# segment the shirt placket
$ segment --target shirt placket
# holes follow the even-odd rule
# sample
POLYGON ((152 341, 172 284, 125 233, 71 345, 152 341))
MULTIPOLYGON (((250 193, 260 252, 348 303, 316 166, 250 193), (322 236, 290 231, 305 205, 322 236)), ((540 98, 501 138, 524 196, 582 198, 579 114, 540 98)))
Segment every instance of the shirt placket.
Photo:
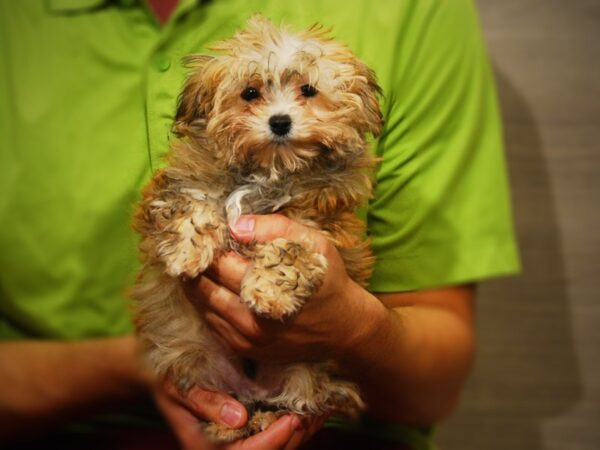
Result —
MULTIPOLYGON (((166 25, 160 29, 158 39, 148 55, 144 70, 143 83, 148 144, 148 153, 150 166, 153 171, 160 167, 168 149, 171 136, 171 130, 176 108, 177 97, 182 81, 181 70, 176 70, 180 57, 176 50, 178 31, 177 26, 197 3, 195 0, 186 0, 181 2, 166 25)), ((160 27, 157 21, 155 26, 160 27)))

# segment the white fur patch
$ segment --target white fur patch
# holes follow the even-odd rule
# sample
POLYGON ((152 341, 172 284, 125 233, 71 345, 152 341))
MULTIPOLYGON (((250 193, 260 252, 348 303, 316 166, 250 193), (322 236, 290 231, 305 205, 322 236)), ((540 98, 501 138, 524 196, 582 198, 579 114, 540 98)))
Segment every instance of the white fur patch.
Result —
POLYGON ((228 196, 226 200, 225 207, 227 217, 227 221, 230 226, 236 223, 239 218, 242 214, 242 201, 244 197, 252 192, 253 190, 249 185, 245 185, 241 187, 236 189, 228 196))
MULTIPOLYGON (((229 194, 225 203, 225 207, 228 224, 233 225, 242 214, 263 214, 274 213, 291 201, 293 197, 288 191, 280 186, 276 186, 270 183, 268 179, 254 176, 249 179, 249 183, 243 184, 229 194)), ((284 184, 283 186, 290 188, 284 184)))

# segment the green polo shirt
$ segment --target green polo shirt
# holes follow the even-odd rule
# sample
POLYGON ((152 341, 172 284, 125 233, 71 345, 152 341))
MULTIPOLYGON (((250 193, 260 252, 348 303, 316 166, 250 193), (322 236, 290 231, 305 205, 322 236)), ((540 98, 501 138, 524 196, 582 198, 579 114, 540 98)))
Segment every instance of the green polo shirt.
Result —
POLYGON ((137 266, 135 238, 128 224, 140 189, 160 163, 171 141, 170 129, 185 72, 179 60, 186 54, 206 52, 206 45, 231 35, 253 13, 260 12, 274 21, 304 27, 317 21, 331 28, 333 36, 349 45, 376 72, 383 91, 384 132, 372 148, 383 160, 376 174, 377 184, 374 198, 363 212, 377 259, 370 290, 385 292, 412 290, 474 281, 515 272, 519 265, 513 234, 500 126, 492 76, 471 0, 313 0, 293 1, 259 0, 182 0, 168 23, 162 28, 140 1, 66 0, 0 0, 0 333, 0 339, 31 337, 69 339, 126 334, 133 330, 124 291, 130 285, 137 266))

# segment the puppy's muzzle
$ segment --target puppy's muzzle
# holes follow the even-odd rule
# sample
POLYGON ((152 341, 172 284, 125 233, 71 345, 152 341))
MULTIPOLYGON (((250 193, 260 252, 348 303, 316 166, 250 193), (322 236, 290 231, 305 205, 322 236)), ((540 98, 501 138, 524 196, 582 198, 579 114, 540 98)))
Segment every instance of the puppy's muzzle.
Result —
POLYGON ((292 123, 291 118, 288 114, 284 115, 278 114, 279 115, 274 115, 270 117, 269 121, 269 125, 271 130, 275 135, 280 136, 284 136, 288 134, 291 128, 292 123))

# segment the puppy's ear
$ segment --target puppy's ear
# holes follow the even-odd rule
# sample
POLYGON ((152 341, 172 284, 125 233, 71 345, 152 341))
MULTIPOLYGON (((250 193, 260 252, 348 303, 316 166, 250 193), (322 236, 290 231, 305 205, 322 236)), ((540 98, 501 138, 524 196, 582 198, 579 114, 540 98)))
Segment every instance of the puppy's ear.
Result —
POLYGON ((356 92, 362 100, 364 108, 364 112, 366 120, 367 131, 371 133, 376 137, 381 133, 381 129, 383 125, 383 119, 378 98, 382 96, 382 88, 378 85, 374 71, 361 62, 356 60, 355 64, 356 72, 363 81, 362 83, 357 83, 356 88, 356 92))
POLYGON ((206 72, 215 58, 207 55, 191 55, 183 58, 183 64, 192 70, 187 78, 182 91, 178 99, 178 104, 173 129, 174 133, 178 136, 192 135, 199 131, 205 124, 206 116, 210 108, 212 101, 212 93, 215 89, 210 89, 205 80, 206 76, 206 72))

